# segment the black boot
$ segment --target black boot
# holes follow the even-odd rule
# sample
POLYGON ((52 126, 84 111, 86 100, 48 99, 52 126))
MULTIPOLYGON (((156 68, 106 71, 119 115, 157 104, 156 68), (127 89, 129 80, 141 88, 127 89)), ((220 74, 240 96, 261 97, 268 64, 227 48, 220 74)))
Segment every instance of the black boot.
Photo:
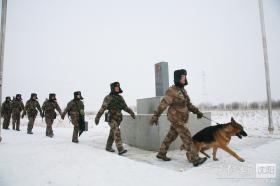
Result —
POLYGON ((169 161, 172 159, 168 157, 167 158, 166 154, 164 154, 158 153, 156 157, 159 159, 163 160, 164 161, 169 161))
POLYGON ((28 131, 27 134, 33 134, 33 132, 32 131, 28 131))
POLYGON ((196 167, 204 163, 207 159, 207 157, 200 158, 200 156, 198 159, 193 162, 193 166, 196 167))
POLYGON ((72 140, 73 143, 79 143, 79 141, 77 140, 72 140))
POLYGON ((120 153, 117 154, 121 155, 127 152, 127 151, 128 150, 124 149, 118 152, 120 153))
POLYGON ((110 152, 114 152, 116 151, 112 148, 106 148, 106 151, 110 152))

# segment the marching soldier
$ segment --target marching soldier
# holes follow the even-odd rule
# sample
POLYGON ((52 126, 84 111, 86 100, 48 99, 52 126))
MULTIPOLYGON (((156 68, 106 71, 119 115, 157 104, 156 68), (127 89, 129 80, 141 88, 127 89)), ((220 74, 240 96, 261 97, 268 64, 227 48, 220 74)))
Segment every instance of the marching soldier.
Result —
POLYGON ((11 116, 12 111, 11 104, 11 97, 7 96, 9 97, 6 97, 5 102, 2 103, 1 110, 1 117, 5 118, 4 119, 3 124, 3 129, 9 129, 9 127, 11 116))
POLYGON ((16 97, 13 99, 12 104, 12 120, 13 130, 21 131, 20 130, 20 117, 21 111, 25 110, 24 109, 24 105, 22 101, 21 94, 16 94, 16 97))
POLYGON ((76 91, 75 93, 74 91, 74 99, 69 102, 66 107, 61 116, 62 119, 64 119, 66 114, 68 113, 68 116, 70 116, 71 121, 74 127, 73 131, 72 140, 73 143, 77 143, 79 142, 78 139, 79 131, 81 135, 82 129, 78 126, 81 125, 81 122, 84 122, 84 115, 85 117, 84 111, 84 107, 83 98, 80 91, 76 91))
POLYGON ((189 112, 192 112, 197 115, 198 118, 200 118, 204 115, 191 103, 189 96, 184 88, 184 86, 188 84, 186 76, 187 74, 186 70, 183 69, 174 71, 174 85, 172 86, 166 91, 165 96, 161 101, 157 109, 154 113, 151 119, 151 124, 158 124, 158 119, 164 110, 169 106, 167 115, 168 119, 171 123, 170 129, 167 135, 162 143, 158 155, 157 153, 157 158, 161 159, 165 161, 169 161, 172 160, 168 157, 166 155, 170 145, 179 135, 183 142, 184 147, 187 151, 186 155, 188 160, 195 166, 197 166, 205 162, 207 158, 200 158, 198 155, 198 151, 193 143, 191 135, 189 131, 185 126, 188 120, 189 112))
POLYGON ((50 137, 52 138, 54 134, 53 133, 52 127, 54 120, 54 118, 55 120, 57 115, 55 111, 56 110, 58 111, 60 115, 62 114, 61 110, 57 102, 56 96, 57 95, 52 93, 50 94, 49 95, 49 99, 48 99, 43 103, 42 108, 45 117, 46 127, 46 136, 50 137))
POLYGON ((127 151, 123 146, 121 138, 121 132, 119 127, 121 123, 122 119, 122 115, 121 111, 123 110, 130 114, 133 119, 135 119, 135 115, 133 111, 129 108, 125 102, 124 98, 120 95, 119 94, 123 92, 120 86, 119 82, 115 82, 110 85, 111 91, 111 93, 105 97, 102 105, 99 111, 96 116, 95 121, 96 125, 100 124, 99 123, 100 118, 106 109, 107 111, 108 109, 108 117, 104 116, 109 119, 106 121, 109 122, 110 130, 109 136, 107 141, 106 150, 110 152, 115 152, 115 151, 112 147, 114 140, 116 145, 119 155, 126 153, 127 151))
POLYGON ((33 134, 32 130, 34 125, 35 120, 39 110, 40 114, 40 115, 43 119, 44 116, 39 103, 37 100, 38 98, 36 93, 32 93, 31 96, 30 100, 27 101, 25 107, 23 111, 22 118, 27 114, 29 122, 28 121, 27 133, 29 134, 33 134))

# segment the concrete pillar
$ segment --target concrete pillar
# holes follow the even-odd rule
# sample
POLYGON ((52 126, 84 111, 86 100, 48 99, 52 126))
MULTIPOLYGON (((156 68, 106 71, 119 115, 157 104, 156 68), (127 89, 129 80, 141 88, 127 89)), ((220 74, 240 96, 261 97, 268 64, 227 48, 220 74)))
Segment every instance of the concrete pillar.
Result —
POLYGON ((168 63, 166 62, 161 62, 156 64, 155 65, 155 80, 156 96, 164 96, 166 90, 168 89, 169 85, 169 78, 168 63))

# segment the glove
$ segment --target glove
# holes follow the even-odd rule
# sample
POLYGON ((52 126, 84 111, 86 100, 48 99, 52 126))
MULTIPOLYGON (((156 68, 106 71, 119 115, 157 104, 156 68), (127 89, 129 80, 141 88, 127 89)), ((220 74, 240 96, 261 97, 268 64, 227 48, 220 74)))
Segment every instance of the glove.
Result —
POLYGON ((158 125, 158 118, 159 120, 158 116, 154 115, 153 115, 150 121, 150 124, 152 125, 156 124, 154 125, 158 125))
POLYGON ((98 125, 100 120, 99 116, 98 118, 97 116, 95 119, 95 124, 98 125))
POLYGON ((41 112, 40 115, 43 119, 44 117, 44 113, 41 112))
POLYGON ((197 117, 199 119, 201 119, 203 117, 203 113, 199 111, 198 110, 197 117))
POLYGON ((133 119, 135 119, 135 115, 134 112, 130 112, 132 113, 130 114, 133 119))

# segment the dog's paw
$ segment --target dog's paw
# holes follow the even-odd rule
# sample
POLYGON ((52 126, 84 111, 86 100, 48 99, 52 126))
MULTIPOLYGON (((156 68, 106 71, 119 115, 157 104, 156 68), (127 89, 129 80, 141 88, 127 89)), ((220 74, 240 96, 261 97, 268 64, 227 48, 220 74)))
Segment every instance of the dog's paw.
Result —
POLYGON ((237 159, 241 162, 245 162, 245 159, 241 158, 239 158, 237 159))
POLYGON ((214 161, 218 161, 220 159, 216 158, 213 158, 214 161))

